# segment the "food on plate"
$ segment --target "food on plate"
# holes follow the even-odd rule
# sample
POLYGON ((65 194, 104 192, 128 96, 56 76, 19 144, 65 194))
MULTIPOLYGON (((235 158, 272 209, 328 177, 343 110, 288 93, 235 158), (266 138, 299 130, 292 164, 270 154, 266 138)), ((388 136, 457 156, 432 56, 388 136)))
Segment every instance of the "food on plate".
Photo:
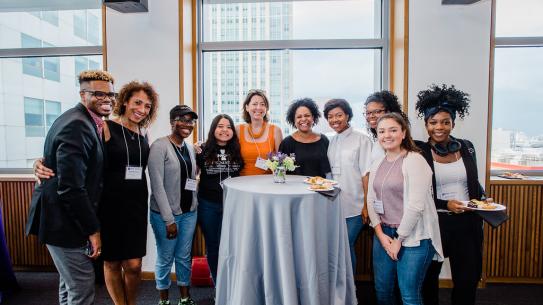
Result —
POLYGON ((524 179, 527 177, 519 173, 505 172, 500 175, 500 176, 505 178, 514 179, 524 179))
POLYGON ((324 183, 322 184, 313 184, 308 187, 312 190, 316 190, 314 191, 321 190, 328 190, 333 188, 333 186, 329 183, 324 183))
POLYGON ((467 207, 471 208, 480 209, 490 210, 495 209, 498 207, 492 203, 487 202, 474 199, 472 199, 467 203, 467 207))
POLYGON ((311 184, 322 184, 326 183, 331 184, 336 184, 337 182, 330 180, 317 176, 312 176, 314 177, 309 177, 304 180, 306 183, 311 184))

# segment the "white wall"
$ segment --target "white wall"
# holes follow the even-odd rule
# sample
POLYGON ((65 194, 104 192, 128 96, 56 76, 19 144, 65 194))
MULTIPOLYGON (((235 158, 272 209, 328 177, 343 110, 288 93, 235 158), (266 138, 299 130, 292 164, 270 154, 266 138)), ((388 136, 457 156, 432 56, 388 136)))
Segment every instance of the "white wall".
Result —
MULTIPOLYGON (((470 114, 464 121, 457 119, 453 135, 473 141, 477 154, 479 177, 480 181, 485 181, 488 101, 491 22, 491 0, 485 0, 472 5, 442 5, 440 0, 418 0, 409 2, 409 34, 408 111, 413 129, 413 138, 418 139, 428 139, 423 119, 418 119, 415 111, 416 97, 418 92, 427 88, 431 83, 453 85, 470 94, 471 100, 470 114)), ((451 278, 447 261, 441 275, 445 278, 451 278)))
POLYGON ((432 83, 454 85, 459 89, 471 94, 471 101, 470 115, 463 121, 457 119, 453 134, 458 137, 470 139, 474 144, 477 154, 479 177, 483 182, 485 177, 488 101, 491 16, 491 0, 486 0, 470 5, 442 5, 440 0, 418 0, 409 2, 409 67, 408 78, 409 115, 413 128, 413 136, 417 139, 428 139, 423 120, 418 119, 415 112, 416 96, 419 91, 426 89, 432 83))
MULTIPOLYGON (((160 104, 157 120, 150 129, 151 141, 159 137, 169 134, 170 130, 169 123, 169 110, 179 103, 179 45, 178 0, 150 0, 148 13, 141 13, 123 14, 107 8, 106 17, 107 39, 107 57, 108 69, 116 79, 116 91, 122 84, 135 79, 152 83, 159 94, 160 104)), ((149 225, 147 239, 147 255, 143 261, 143 271, 154 271, 154 265, 156 258, 155 238, 149 225)))

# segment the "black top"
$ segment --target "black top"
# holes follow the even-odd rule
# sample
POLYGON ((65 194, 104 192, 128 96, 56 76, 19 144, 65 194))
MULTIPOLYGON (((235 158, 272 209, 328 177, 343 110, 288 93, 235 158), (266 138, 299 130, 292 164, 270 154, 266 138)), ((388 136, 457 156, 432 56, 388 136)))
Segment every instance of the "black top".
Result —
POLYGON ((211 163, 206 163, 204 158, 207 152, 204 144, 202 153, 197 155, 196 160, 197 164, 201 170, 198 196, 203 199, 216 203, 222 203, 223 199, 223 190, 220 184, 220 182, 230 177, 237 177, 243 165, 231 160, 231 155, 224 149, 220 146, 217 147, 218 154, 216 156, 215 160, 211 163))
POLYGON ((82 103, 78 103, 74 108, 70 109, 58 117, 48 131, 44 146, 44 165, 53 170, 56 175, 49 179, 43 180, 41 184, 37 185, 32 196, 30 207, 26 233, 38 235, 40 242, 60 247, 71 248, 81 247, 87 243, 89 235, 99 231, 99 221, 96 213, 103 186, 103 144, 97 133, 97 128, 89 112, 82 103))
MULTIPOLYGON (((484 191, 478 179, 478 176, 475 150, 473 144, 467 140, 457 139, 461 144, 460 153, 466 170, 467 178, 468 193, 470 199, 481 199, 485 196, 484 191)), ((416 145, 422 150, 422 154, 432 170, 434 174, 432 177, 434 190, 436 189, 436 180, 431 146, 429 142, 415 141, 416 145)), ((437 199, 437 193, 434 191, 434 199, 437 209, 442 209, 447 210, 447 200, 437 199)))
POLYGON ((193 197, 192 191, 185 189, 187 178, 190 178, 192 171, 192 165, 189 152, 188 151, 187 146, 183 143, 181 148, 172 143, 177 156, 179 160, 181 173, 181 200, 180 205, 183 213, 189 212, 192 204, 192 195, 193 197))
POLYGON ((102 251, 101 258, 107 261, 117 261, 143 257, 146 253, 146 242, 148 215, 148 191, 145 171, 147 166, 150 149, 146 136, 135 133, 115 122, 109 120, 105 122, 109 127, 110 139, 105 143, 106 159, 104 171, 104 189, 99 209, 99 217, 101 225, 102 251), (141 158, 142 175, 140 179, 125 179, 127 161, 127 149, 131 167, 139 167, 141 158))
POLYGON ((279 151, 286 154, 295 154, 296 163, 299 167, 293 173, 297 175, 326 177, 326 174, 331 172, 331 169, 327 154, 329 143, 329 141, 326 136, 321 134, 320 140, 312 143, 302 143, 297 141, 291 136, 286 137, 281 143, 279 147, 279 151))

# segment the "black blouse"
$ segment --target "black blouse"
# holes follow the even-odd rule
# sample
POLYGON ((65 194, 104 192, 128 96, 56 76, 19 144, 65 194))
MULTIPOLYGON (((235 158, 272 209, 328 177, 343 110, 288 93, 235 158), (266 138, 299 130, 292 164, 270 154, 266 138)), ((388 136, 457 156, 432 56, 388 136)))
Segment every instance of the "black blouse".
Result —
POLYGON ((293 173, 297 175, 326 177, 326 174, 331 172, 331 169, 327 154, 329 144, 329 140, 325 135, 321 134, 320 140, 312 143, 304 143, 296 141, 292 136, 286 137, 281 143, 278 151, 287 154, 295 153, 295 164, 299 166, 293 173))

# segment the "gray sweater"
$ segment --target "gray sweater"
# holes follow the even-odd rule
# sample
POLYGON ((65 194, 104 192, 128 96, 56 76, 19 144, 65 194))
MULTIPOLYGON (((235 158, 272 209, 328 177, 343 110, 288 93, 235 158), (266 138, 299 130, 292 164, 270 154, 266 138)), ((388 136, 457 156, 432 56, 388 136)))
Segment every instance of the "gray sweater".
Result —
MULTIPOLYGON (((148 169, 151 185, 150 208, 152 211, 159 212, 166 225, 174 224, 174 215, 180 215, 182 212, 180 204, 181 200, 181 165, 174 149, 168 137, 161 137, 152 143, 150 150, 148 165, 148 169)), ((188 149, 192 165, 191 177, 195 180, 196 172, 196 163, 194 150, 191 144, 184 142, 188 149)), ((193 192, 193 199, 190 211, 196 210, 198 202, 197 199, 197 192, 193 192)))

